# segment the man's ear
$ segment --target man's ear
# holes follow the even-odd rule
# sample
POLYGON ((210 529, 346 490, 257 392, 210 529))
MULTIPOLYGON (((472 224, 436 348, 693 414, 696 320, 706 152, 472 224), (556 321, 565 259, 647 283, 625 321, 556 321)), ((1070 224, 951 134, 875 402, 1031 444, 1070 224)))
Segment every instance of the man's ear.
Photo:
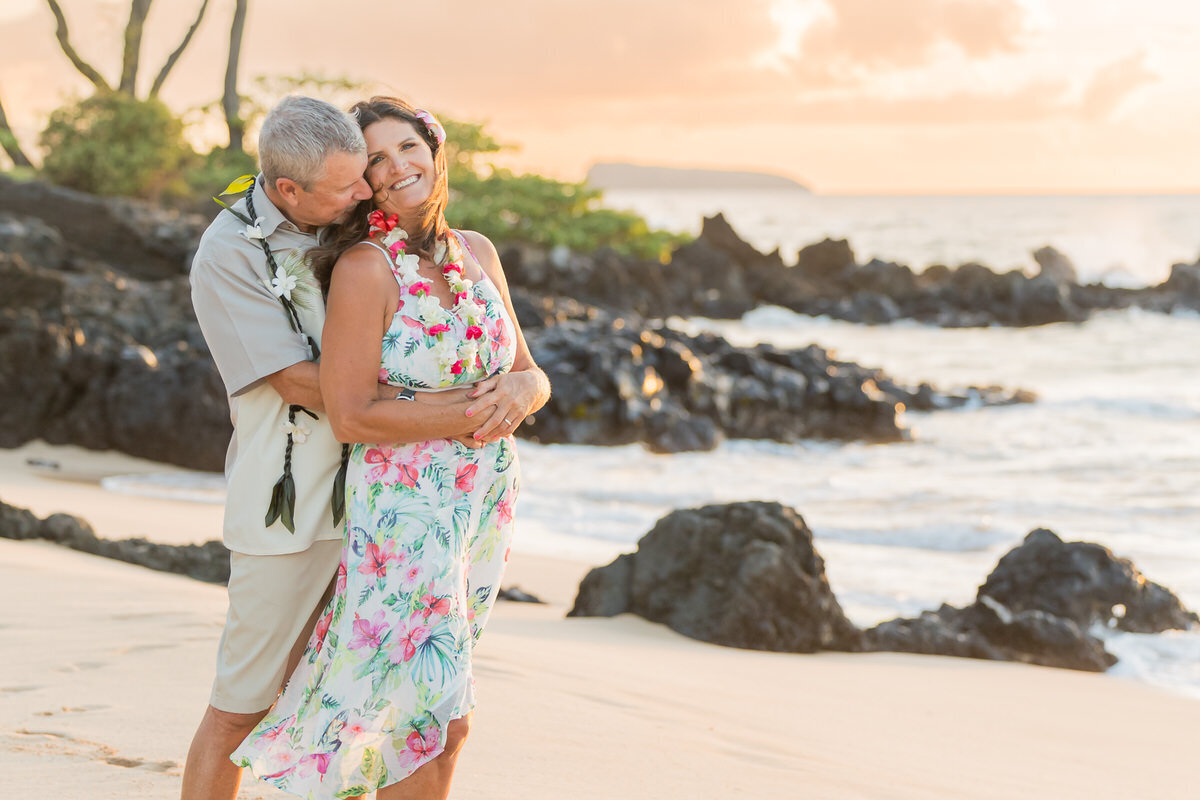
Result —
POLYGON ((276 191, 288 205, 293 206, 297 204, 300 193, 303 191, 298 183, 286 177, 277 178, 275 185, 276 191))

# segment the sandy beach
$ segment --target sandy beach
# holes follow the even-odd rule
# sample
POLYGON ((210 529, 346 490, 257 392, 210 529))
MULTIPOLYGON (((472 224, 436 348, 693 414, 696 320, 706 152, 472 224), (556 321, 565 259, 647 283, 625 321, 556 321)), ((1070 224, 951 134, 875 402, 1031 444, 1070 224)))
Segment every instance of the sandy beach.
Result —
MULTIPOLYGON (((500 602, 475 659, 480 703, 452 796, 459 798, 955 798, 1193 798, 1197 774, 1190 762, 1200 743, 1200 703, 1113 677, 1010 664, 892 654, 810 656, 739 651, 696 642, 636 618, 564 619, 587 564, 523 554, 518 541, 507 581, 551 601, 545 606, 500 602)), ((48 543, 0 541, 0 602, 10 612, 0 624, 0 769, 5 797, 168 798, 176 795, 188 742, 206 701, 225 606, 224 588, 78 553, 48 543)), ((105 491, 94 482, 100 475, 172 469, 123 456, 33 445, 0 453, 0 499, 43 516, 58 510, 78 514, 109 539, 139 536, 180 543, 211 539, 219 533, 220 506, 124 496, 105 491), (50 479, 25 467, 26 457, 56 458, 70 474, 50 479)), ((243 798, 287 797, 248 782, 243 798)))

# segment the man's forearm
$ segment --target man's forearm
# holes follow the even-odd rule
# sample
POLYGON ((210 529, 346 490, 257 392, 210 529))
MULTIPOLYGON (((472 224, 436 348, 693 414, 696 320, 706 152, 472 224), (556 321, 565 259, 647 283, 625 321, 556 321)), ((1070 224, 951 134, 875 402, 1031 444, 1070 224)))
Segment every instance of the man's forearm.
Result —
POLYGON ((292 365, 267 377, 267 381, 288 405, 299 405, 314 411, 324 411, 325 408, 320 388, 319 373, 319 366, 316 362, 303 361, 292 365))

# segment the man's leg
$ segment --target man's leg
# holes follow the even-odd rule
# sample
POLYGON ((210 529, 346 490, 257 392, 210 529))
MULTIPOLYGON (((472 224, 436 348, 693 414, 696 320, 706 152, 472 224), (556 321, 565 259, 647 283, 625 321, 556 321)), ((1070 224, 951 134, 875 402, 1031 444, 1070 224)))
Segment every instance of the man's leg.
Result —
POLYGON ((230 755, 265 715, 301 654, 329 593, 341 553, 341 541, 319 541, 302 553, 267 556, 249 556, 232 552, 229 588, 229 611, 219 647, 217 668, 212 697, 190 747, 184 771, 181 800, 235 800, 242 771, 230 761, 230 755))
POLYGON ((239 788, 242 770, 230 761, 230 755, 266 714, 266 710, 250 714, 240 714, 221 711, 209 705, 204 715, 189 748, 183 778, 181 800, 235 800, 239 788))

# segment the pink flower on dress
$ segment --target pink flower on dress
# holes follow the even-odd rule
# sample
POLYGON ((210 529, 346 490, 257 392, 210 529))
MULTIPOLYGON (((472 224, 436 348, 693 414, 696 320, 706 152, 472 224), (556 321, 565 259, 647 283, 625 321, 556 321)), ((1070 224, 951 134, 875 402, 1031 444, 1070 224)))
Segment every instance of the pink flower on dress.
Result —
POLYGON ((462 491, 469 492, 474 491, 474 481, 479 467, 475 464, 464 464, 459 467, 456 474, 455 484, 455 488, 462 491))
POLYGON ((423 737, 416 729, 407 737, 406 742, 407 749, 418 759, 426 759, 434 757, 437 753, 439 746, 438 728, 431 725, 423 737))
POLYGON ((297 770, 297 774, 302 777, 311 777, 315 772, 324 777, 331 761, 332 753, 317 753, 306 755, 301 759, 297 770))
POLYGON ((497 503, 496 511, 501 521, 505 523, 511 522, 513 518, 513 501, 510 495, 505 497, 497 503))
POLYGON ((421 468, 429 464, 431 460, 429 453, 420 450, 413 453, 407 458, 398 460, 397 465, 398 473, 397 480, 410 488, 415 487, 418 481, 421 468))
POLYGON ((450 610, 450 600, 447 596, 439 598, 427 592, 421 599, 421 603, 423 607, 420 612, 426 621, 431 615, 436 614, 444 617, 450 610))
POLYGON ((418 647, 428 640, 431 634, 431 628, 426 624, 418 611, 409 620, 398 623, 395 628, 396 639, 395 637, 396 646, 392 648, 389 658, 392 662, 397 664, 409 661, 415 656, 418 647))
POLYGON ((450 369, 452 373, 457 375, 462 374, 465 368, 466 363, 464 359, 460 359, 453 364, 450 369))
POLYGON ((484 332, 481 326, 475 325, 469 325, 466 330, 465 335, 467 339, 482 339, 484 332))
POLYGON ((407 568, 402 574, 401 581, 401 586, 404 592, 409 592, 416 588, 424 580, 424 571, 419 563, 414 563, 407 568))
POLYGON ((342 559, 339 564, 336 575, 336 592, 344 592, 346 588, 348 572, 344 553, 342 559))
POLYGON ((331 624, 333 613, 333 609, 319 618, 314 629, 311 642, 309 648, 313 650, 319 650, 322 646, 331 624))
POLYGON ((358 570, 361 574, 378 578, 386 577, 388 563, 400 560, 394 550, 396 543, 392 540, 386 540, 383 549, 373 542, 367 544, 363 562, 359 565, 358 570))
POLYGON ((395 450, 391 448, 369 448, 364 457, 364 461, 368 464, 372 465, 368 471, 368 480, 387 485, 395 484, 401 478, 399 458, 395 450))
POLYGON ((380 609, 371 620, 363 619, 356 614, 353 624, 354 635, 349 645, 351 650, 367 648, 378 650, 381 645, 383 635, 387 628, 385 611, 380 609))
POLYGON ((450 328, 449 324, 445 323, 438 323, 427 328, 427 332, 429 336, 436 336, 442 333, 448 332, 450 328))
POLYGON ((379 374, 378 379, 380 383, 386 383, 389 379, 389 373, 387 369, 383 367, 379 368, 379 374))
POLYGON ((287 774, 295 769, 299 762, 300 753, 290 741, 276 740, 266 751, 265 755, 267 763, 271 765, 271 773, 260 776, 265 779, 276 778, 287 774))
POLYGON ((410 295, 419 296, 431 292, 432 288, 432 283, 425 281, 417 281, 409 286, 408 291, 410 295))

